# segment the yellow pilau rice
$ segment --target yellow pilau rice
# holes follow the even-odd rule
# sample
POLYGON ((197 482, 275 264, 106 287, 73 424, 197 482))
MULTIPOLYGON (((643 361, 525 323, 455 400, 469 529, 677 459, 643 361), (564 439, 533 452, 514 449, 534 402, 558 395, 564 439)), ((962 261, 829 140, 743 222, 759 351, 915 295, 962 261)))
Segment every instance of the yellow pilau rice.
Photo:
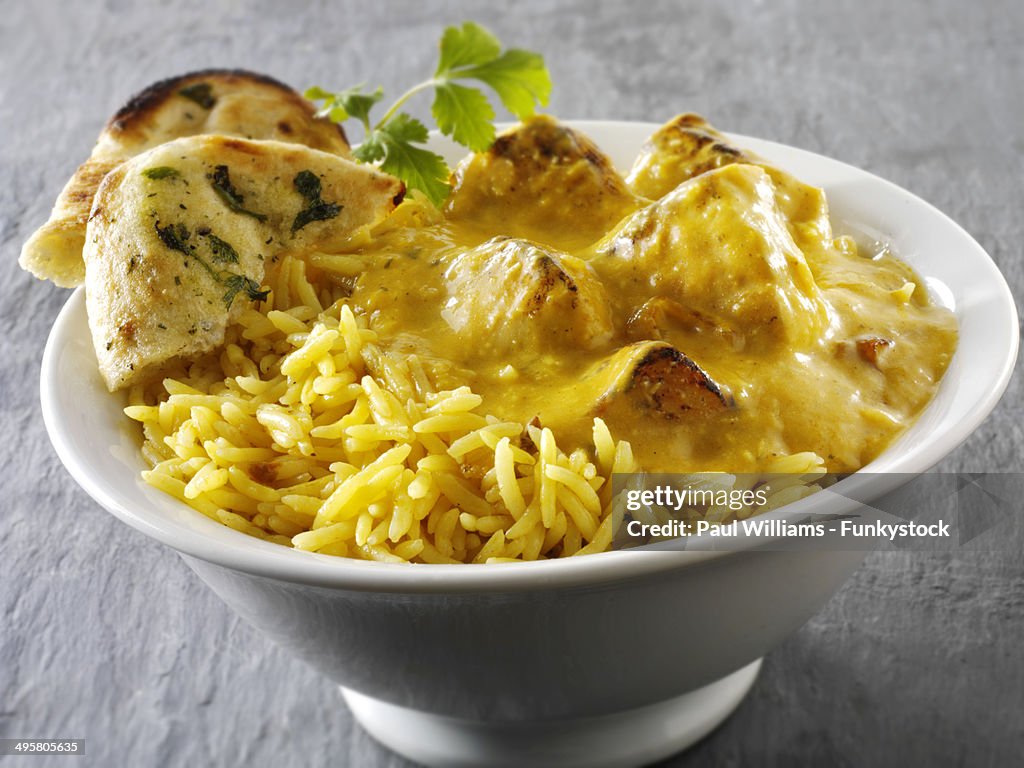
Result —
POLYGON ((594 452, 560 450, 550 429, 503 421, 480 412, 481 398, 467 387, 437 392, 415 355, 396 360, 380 352, 374 335, 338 294, 312 286, 301 259, 284 257, 269 300, 243 314, 219 354, 192 364, 183 375, 131 390, 126 415, 142 423, 145 437, 143 452, 152 469, 144 473, 146 481, 215 520, 243 532, 298 549, 376 560, 436 563, 491 562, 584 554, 609 549, 616 526, 610 498, 612 472, 637 472, 628 442, 615 442, 600 418, 593 421, 594 452), (375 360, 376 376, 367 371, 366 359, 375 360))
MULTIPOLYGON (((593 419, 593 450, 561 451, 550 429, 506 421, 480 412, 482 400, 467 387, 438 392, 416 355, 397 358, 383 352, 361 318, 355 315, 338 287, 317 288, 306 276, 306 261, 286 255, 275 271, 268 300, 250 308, 228 332, 221 352, 193 363, 180 375, 130 391, 126 414, 143 425, 143 454, 153 469, 142 473, 146 481, 220 523, 256 537, 308 551, 389 562, 487 563, 580 555, 608 550, 623 519, 621 505, 612 500, 611 474, 639 472, 628 441, 615 441, 602 419, 593 419)), ((816 489, 813 480, 824 472, 820 457, 806 452, 770 461, 768 471, 790 475, 773 489, 770 508, 793 501, 816 489)), ((755 511, 708 508, 689 512, 719 523, 755 511)), ((644 510, 631 516, 654 523, 665 515, 659 510, 644 510)))

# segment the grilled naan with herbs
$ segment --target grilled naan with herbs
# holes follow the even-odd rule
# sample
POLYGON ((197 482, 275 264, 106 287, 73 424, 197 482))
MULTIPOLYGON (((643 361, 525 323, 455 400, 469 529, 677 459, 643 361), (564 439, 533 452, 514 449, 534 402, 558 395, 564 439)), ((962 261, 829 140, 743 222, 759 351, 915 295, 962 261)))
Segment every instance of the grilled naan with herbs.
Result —
POLYGON ((86 279, 82 257, 86 225, 97 188, 105 175, 124 161, 144 151, 177 138, 201 134, 220 134, 252 139, 268 139, 299 144, 349 158, 349 146, 339 125, 315 116, 313 106, 290 87, 263 75, 239 70, 207 70, 160 81, 137 94, 109 120, 87 161, 80 166, 61 192, 47 222, 25 243, 20 256, 20 266, 42 279, 48 279, 63 287, 75 287, 86 279))
POLYGON ((166 143, 128 160, 106 175, 96 195, 84 250, 88 316, 101 372, 111 391, 157 375, 168 363, 214 349, 223 342, 225 329, 248 305, 267 296, 260 284, 280 253, 342 248, 355 231, 377 224, 400 202, 405 187, 392 177, 330 153, 276 141, 255 141, 203 134, 166 143))

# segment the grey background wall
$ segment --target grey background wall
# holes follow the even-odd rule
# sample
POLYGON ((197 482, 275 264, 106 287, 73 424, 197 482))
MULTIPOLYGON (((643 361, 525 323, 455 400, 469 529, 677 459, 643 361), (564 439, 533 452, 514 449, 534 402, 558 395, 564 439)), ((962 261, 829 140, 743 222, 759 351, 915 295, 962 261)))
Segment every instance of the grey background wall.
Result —
MULTIPOLYGON (((155 79, 208 65, 259 69, 294 85, 382 84, 391 94, 429 72, 441 27, 470 17, 492 27, 504 41, 545 52, 556 84, 550 110, 562 117, 663 120, 682 110, 702 111, 720 128, 790 143, 864 167, 928 199, 966 227, 997 260, 1018 296, 1024 295, 1024 88, 1024 5, 1014 2, 926 2, 597 3, 347 2, 298 3, 189 0, 159 7, 120 0, 92 3, 0 3, 0 209, 0 413, 6 437, 0 459, 0 737, 75 737, 88 739, 87 765, 404 765, 354 725, 335 688, 241 623, 171 553, 112 519, 75 487, 48 445, 38 408, 38 370, 45 336, 67 293, 36 281, 16 267, 19 244, 42 222, 65 179, 87 154, 104 121, 129 95, 155 79)), ((768 658, 752 695, 721 730, 670 765, 1005 765, 1018 762, 1024 749, 1024 557, 1019 550, 982 554, 876 553, 820 614, 768 658)), ((944 466, 948 469, 1020 471, 1024 402, 1019 375, 994 415, 944 466)))

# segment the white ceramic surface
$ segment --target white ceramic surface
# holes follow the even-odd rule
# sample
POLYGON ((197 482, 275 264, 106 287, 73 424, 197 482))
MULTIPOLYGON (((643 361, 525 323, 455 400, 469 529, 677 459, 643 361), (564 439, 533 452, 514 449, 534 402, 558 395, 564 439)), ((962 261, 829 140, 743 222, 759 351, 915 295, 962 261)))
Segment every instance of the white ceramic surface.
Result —
POLYGON ((539 724, 515 722, 490 723, 430 715, 400 707, 342 688, 344 699, 359 722, 374 738, 417 763, 444 768, 475 768, 483 764, 501 768, 619 768, 655 763, 700 741, 733 713, 754 684, 762 663, 760 659, 710 684, 664 702, 609 715, 568 720, 552 720, 539 724))
MULTIPOLYGON (((546 720, 605 716, 669 701, 751 664, 808 619, 857 566, 864 553, 835 551, 767 552, 616 552, 569 560, 487 566, 411 566, 362 562, 300 552, 259 541, 219 525, 145 484, 138 475, 144 466, 134 425, 121 414, 122 397, 107 394, 97 372, 80 289, 73 294, 55 323, 43 359, 41 394, 46 428, 63 463, 89 495, 120 519, 181 552, 188 564, 242 616, 348 689, 391 705, 469 721, 516 722, 542 729, 546 720)), ((936 398, 915 426, 868 468, 858 498, 865 502, 893 488, 885 478, 925 471, 958 445, 991 411, 1008 382, 1017 351, 1017 319, 1010 291, 993 263, 973 239, 941 213, 904 190, 844 164, 774 143, 738 137, 737 141, 828 192, 834 219, 848 229, 873 233, 886 240, 927 279, 929 286, 958 313, 961 343, 936 398)), ((622 168, 627 168, 653 124, 577 122, 622 168)), ((812 512, 842 512, 845 499, 820 493, 772 514, 792 518, 812 512)), ((574 756, 582 760, 597 753, 581 738, 574 756)), ((662 746, 684 742, 661 729, 662 746)), ((436 138, 435 143, 454 160, 460 154, 436 138)))

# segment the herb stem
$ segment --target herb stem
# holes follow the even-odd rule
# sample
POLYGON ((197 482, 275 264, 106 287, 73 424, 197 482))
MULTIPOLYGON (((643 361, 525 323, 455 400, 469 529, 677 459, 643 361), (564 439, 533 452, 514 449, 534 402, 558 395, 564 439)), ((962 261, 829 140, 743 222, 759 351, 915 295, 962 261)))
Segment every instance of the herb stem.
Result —
POLYGON ((412 87, 400 96, 385 113, 373 130, 379 129, 388 122, 408 100, 417 93, 439 85, 441 81, 437 78, 432 78, 412 87))

